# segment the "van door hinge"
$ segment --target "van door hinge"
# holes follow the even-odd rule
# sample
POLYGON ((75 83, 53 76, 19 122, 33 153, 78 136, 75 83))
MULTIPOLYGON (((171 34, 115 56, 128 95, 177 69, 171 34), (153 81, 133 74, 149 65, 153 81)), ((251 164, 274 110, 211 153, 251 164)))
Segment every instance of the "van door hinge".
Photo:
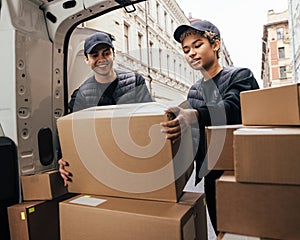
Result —
POLYGON ((131 1, 132 0, 115 0, 117 3, 123 6, 127 13, 131 13, 135 11, 136 11, 136 9, 134 5, 131 1))

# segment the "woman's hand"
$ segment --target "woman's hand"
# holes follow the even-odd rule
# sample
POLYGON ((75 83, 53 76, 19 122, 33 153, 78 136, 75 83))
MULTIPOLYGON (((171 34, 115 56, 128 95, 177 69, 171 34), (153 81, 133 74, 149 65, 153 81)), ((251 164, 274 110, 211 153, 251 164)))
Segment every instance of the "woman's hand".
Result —
POLYGON ((166 135, 167 139, 171 140, 176 141, 180 139, 182 133, 184 133, 189 126, 197 122, 198 120, 198 111, 194 109, 183 109, 179 107, 173 107, 166 110, 167 114, 175 116, 175 118, 170 120, 166 122, 162 122, 161 125, 163 127, 162 132, 167 134, 166 135))
POLYGON ((61 158, 58 162, 59 166, 59 170, 60 174, 64 181, 64 186, 67 186, 69 181, 71 182, 72 180, 71 178, 72 174, 66 170, 65 169, 66 166, 69 166, 68 162, 65 161, 61 158))

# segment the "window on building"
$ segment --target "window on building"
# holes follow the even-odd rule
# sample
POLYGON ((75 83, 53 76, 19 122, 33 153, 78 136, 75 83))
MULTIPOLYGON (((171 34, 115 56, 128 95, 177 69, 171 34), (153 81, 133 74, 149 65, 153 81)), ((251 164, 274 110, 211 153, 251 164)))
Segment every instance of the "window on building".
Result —
POLYGON ((164 11, 164 26, 166 31, 168 31, 167 20, 167 13, 168 12, 164 11))
POLYGON ((176 59, 174 59, 173 66, 174 76, 175 81, 176 79, 176 59))
POLYGON ((280 78, 286 78, 286 66, 280 66, 280 78))
POLYGON ((147 13, 151 15, 151 12, 150 3, 148 0, 146 3, 146 9, 147 13))
POLYGON ((167 69, 167 74, 169 77, 169 65, 170 57, 171 56, 167 55, 167 62, 166 60, 167 67, 166 65, 167 69))
POLYGON ((140 61, 142 61, 142 41, 143 35, 140 33, 138 33, 138 42, 139 56, 140 61))
POLYGON ((285 51, 284 47, 279 47, 278 50, 278 56, 280 59, 285 58, 285 51))
POLYGON ((194 81, 192 80, 193 78, 193 72, 191 70, 189 73, 189 78, 190 80, 191 78, 192 82, 194 81))
POLYGON ((159 26, 160 22, 160 6, 158 2, 156 4, 156 13, 157 23, 159 26))
POLYGON ((284 37, 284 30, 281 26, 281 28, 277 28, 277 40, 283 39, 284 37))
POLYGON ((162 70, 162 49, 159 49, 159 59, 158 57, 159 61, 159 68, 161 72, 162 70))
POLYGON ((129 53, 129 25, 126 23, 124 23, 124 45, 125 49, 124 49, 126 53, 129 53))
POLYGON ((153 65, 153 42, 150 41, 149 44, 149 64, 151 68, 153 65))
POLYGON ((182 64, 179 64, 179 74, 178 72, 179 78, 183 77, 181 76, 182 72, 182 64))

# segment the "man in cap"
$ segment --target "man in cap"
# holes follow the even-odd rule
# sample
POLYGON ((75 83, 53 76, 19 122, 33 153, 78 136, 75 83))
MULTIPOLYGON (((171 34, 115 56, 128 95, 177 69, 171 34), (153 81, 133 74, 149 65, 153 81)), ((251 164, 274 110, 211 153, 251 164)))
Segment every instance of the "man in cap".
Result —
POLYGON ((149 92, 144 79, 140 74, 127 71, 118 70, 113 68, 115 57, 115 52, 111 37, 107 34, 103 32, 97 32, 85 38, 84 49, 85 61, 93 71, 94 75, 83 82, 79 89, 75 90, 71 97, 71 100, 69 104, 69 108, 71 112, 81 110, 92 106, 111 105, 129 103, 134 103, 149 102, 153 100, 149 92))
MULTIPOLYGON (((83 82, 80 87, 73 92, 69 106, 70 112, 76 111, 95 106, 123 104, 149 102, 153 101, 144 79, 140 74, 128 71, 114 69, 113 66, 115 58, 115 53, 111 38, 107 33, 101 32, 97 32, 85 38, 84 49, 85 61, 93 71, 95 74, 83 82)), ((61 158, 58 162, 59 164, 59 172, 64 180, 65 186, 71 179, 71 173, 65 170, 65 166, 69 164, 61 158)))
POLYGON ((167 111, 175 113, 177 117, 173 120, 161 123, 166 134, 169 139, 176 140, 180 138, 182 130, 183 132, 188 124, 192 127, 195 150, 196 173, 195 186, 204 177, 204 184, 209 214, 215 231, 217 232, 215 197, 215 180, 219 178, 223 173, 222 171, 213 170, 209 172, 207 169, 206 154, 205 131, 205 126, 218 125, 241 124, 240 92, 259 88, 257 82, 252 73, 248 68, 229 67, 222 67, 219 62, 221 42, 220 32, 216 26, 209 21, 201 20, 197 20, 188 25, 182 25, 177 28, 174 33, 175 40, 180 43, 187 62, 192 68, 201 72, 202 76, 189 90, 187 99, 192 109, 184 109, 177 107, 171 108, 167 111))

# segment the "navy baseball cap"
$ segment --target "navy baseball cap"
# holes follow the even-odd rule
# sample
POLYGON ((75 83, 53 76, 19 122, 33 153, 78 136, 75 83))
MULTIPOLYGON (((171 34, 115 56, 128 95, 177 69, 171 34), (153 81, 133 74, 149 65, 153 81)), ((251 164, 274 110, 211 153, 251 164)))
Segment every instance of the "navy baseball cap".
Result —
POLYGON ((112 48, 114 49, 112 42, 112 40, 109 35, 103 32, 97 32, 87 37, 84 44, 84 53, 88 54, 92 52, 92 50, 96 45, 101 44, 106 44, 112 48))
POLYGON ((220 37, 220 32, 216 26, 210 22, 205 20, 196 20, 192 22, 191 25, 181 25, 178 27, 177 28, 174 33, 174 38, 177 42, 181 43, 180 38, 183 33, 190 29, 197 30, 201 32, 210 32, 214 33, 220 37))

